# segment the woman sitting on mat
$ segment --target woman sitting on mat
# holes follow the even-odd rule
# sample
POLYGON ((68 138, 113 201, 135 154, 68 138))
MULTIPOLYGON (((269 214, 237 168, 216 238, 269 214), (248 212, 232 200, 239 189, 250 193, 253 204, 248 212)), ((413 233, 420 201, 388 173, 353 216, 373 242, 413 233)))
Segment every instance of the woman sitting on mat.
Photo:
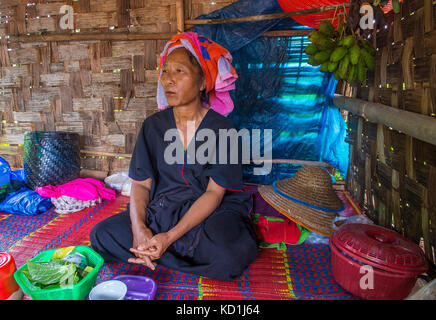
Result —
MULTIPOLYGON (((242 189, 242 169, 238 147, 238 164, 219 162, 219 135, 220 129, 233 129, 233 125, 224 115, 232 110, 233 104, 226 90, 233 89, 237 76, 231 64, 231 57, 227 50, 206 38, 191 32, 176 35, 167 44, 161 56, 158 86, 158 105, 163 110, 146 118, 137 139, 130 164, 129 175, 133 180, 129 205, 126 211, 112 216, 97 224, 92 230, 90 236, 92 247, 103 256, 106 262, 120 262, 142 264, 153 270, 157 264, 188 273, 200 275, 219 280, 232 280, 241 275, 244 269, 257 258, 256 236, 248 217, 252 204, 250 195, 242 189), (203 129, 211 130, 216 134, 215 155, 207 154, 217 160, 203 164, 193 161, 189 150, 199 150, 201 144, 197 135, 203 129), (167 132, 176 132, 175 139, 182 148, 181 162, 169 164, 166 150, 173 142, 164 138, 167 132), (193 123, 196 128, 189 128, 193 123)), ((231 152, 226 149, 228 160, 231 152)))

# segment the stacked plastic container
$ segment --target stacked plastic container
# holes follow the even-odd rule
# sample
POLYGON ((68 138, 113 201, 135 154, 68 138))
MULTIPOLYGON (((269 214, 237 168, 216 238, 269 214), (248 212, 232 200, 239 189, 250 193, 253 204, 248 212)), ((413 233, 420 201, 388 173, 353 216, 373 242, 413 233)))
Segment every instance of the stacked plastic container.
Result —
POLYGON ((0 252, 0 300, 14 299, 14 293, 19 292, 19 287, 17 283, 14 278, 14 274, 16 267, 13 257, 9 254, 5 252, 0 252))
POLYGON ((397 300, 407 298, 414 286, 418 276, 428 270, 428 263, 421 249, 414 242, 391 230, 375 225, 352 223, 342 226, 334 233, 329 242, 332 253, 332 272, 335 279, 344 289, 364 299, 385 300, 397 300))

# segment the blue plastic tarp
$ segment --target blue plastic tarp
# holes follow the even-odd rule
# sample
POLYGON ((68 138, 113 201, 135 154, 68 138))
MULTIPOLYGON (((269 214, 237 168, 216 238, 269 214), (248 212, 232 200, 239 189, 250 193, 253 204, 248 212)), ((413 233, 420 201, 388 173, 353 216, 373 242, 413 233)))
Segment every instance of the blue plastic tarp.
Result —
MULTIPOLYGON (((278 19, 266 20, 255 22, 230 23, 210 25, 195 25, 194 29, 196 33, 202 34, 223 46, 232 53, 245 46, 262 35, 265 31, 272 30, 308 29, 304 26, 288 18, 278 19)), ((270 14, 284 12, 276 0, 240 0, 220 9, 205 15, 200 15, 195 19, 217 19, 234 18, 250 16, 270 14)))
MULTIPOLYGON (((261 156, 266 156, 269 150, 273 159, 287 159, 323 161, 336 167, 342 177, 346 178, 349 160, 349 152, 348 145, 345 141, 346 133, 346 124, 339 111, 331 102, 337 83, 332 74, 319 72, 319 67, 313 67, 307 63, 308 56, 303 52, 308 43, 308 36, 280 37, 259 37, 268 30, 309 29, 288 18, 280 19, 252 22, 206 25, 196 25, 194 31, 210 38, 228 49, 233 57, 233 63, 239 77, 236 83, 236 89, 230 92, 236 108, 228 116, 234 123, 237 129, 249 129, 272 130, 272 144, 265 143, 264 136, 256 137, 251 134, 251 139, 257 139, 261 149, 261 156)), ((276 0, 267 0, 255 1, 242 0, 206 15, 200 16, 196 19, 217 18, 229 18, 283 12, 276 0)), ((268 184, 276 180, 291 177, 300 166, 295 165, 273 164, 272 167, 253 165, 244 165, 244 181, 268 184), (254 168, 265 168, 261 173, 254 174, 254 168)))
POLYGON ((22 215, 27 215, 31 216, 40 214, 48 210, 52 205, 50 198, 46 198, 42 197, 37 193, 30 189, 23 187, 17 191, 9 193, 6 197, 0 204, 0 212, 22 215))

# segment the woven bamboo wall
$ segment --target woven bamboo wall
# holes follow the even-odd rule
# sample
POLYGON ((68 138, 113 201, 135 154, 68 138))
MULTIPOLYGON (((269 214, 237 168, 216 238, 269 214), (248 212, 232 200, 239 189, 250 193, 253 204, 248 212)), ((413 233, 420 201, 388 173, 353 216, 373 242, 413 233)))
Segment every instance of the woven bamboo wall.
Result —
MULTIPOLYGON (((131 155, 138 131, 144 118, 157 111, 156 97, 157 71, 160 53, 167 40, 98 41, 72 41, 21 43, 10 41, 7 36, 47 33, 112 32, 160 33, 177 31, 176 14, 176 0, 77 0, 63 1, 43 0, 35 1, 13 0, 0 0, 0 153, 13 168, 23 168, 23 144, 25 131, 33 130, 78 132, 81 137, 81 149, 96 152, 106 152, 131 155), (74 30, 62 30, 58 25, 63 14, 59 13, 61 5, 70 4, 74 10, 74 30)), ((82 154, 82 168, 107 173, 128 169, 130 158, 121 156, 113 157, 82 154)), ((232 0, 184 0, 185 19, 193 19, 200 15, 219 9, 233 2, 232 0)))
MULTIPOLYGON (((347 188, 372 219, 378 224, 395 229, 421 245, 430 261, 435 262, 436 230, 436 143, 429 144, 379 124, 369 122, 361 117, 349 115, 348 120, 351 149, 351 160, 347 182, 347 188)), ((378 49, 376 57, 376 71, 369 77, 368 86, 350 89, 349 94, 364 100, 381 103, 393 107, 434 117, 436 116, 436 3, 431 0, 412 0, 403 2, 401 13, 394 16, 393 22, 376 34, 376 45, 378 49)))

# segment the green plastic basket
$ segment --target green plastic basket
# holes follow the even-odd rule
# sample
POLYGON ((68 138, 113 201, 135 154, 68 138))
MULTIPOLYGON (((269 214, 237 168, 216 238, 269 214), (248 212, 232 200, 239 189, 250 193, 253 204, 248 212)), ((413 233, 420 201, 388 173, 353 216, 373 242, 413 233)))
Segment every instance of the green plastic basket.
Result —
MULTIPOLYGON (((15 271, 14 277, 20 287, 26 294, 30 295, 33 300, 84 300, 95 285, 98 272, 104 261, 100 255, 89 247, 85 246, 77 246, 73 252, 78 252, 86 256, 88 260, 88 265, 94 268, 84 278, 76 284, 72 286, 62 288, 42 289, 31 286, 30 282, 27 278, 21 271, 24 268, 28 266, 25 264, 15 271)), ((48 262, 51 258, 53 254, 58 248, 42 252, 31 259, 30 261, 38 261, 48 262)))

